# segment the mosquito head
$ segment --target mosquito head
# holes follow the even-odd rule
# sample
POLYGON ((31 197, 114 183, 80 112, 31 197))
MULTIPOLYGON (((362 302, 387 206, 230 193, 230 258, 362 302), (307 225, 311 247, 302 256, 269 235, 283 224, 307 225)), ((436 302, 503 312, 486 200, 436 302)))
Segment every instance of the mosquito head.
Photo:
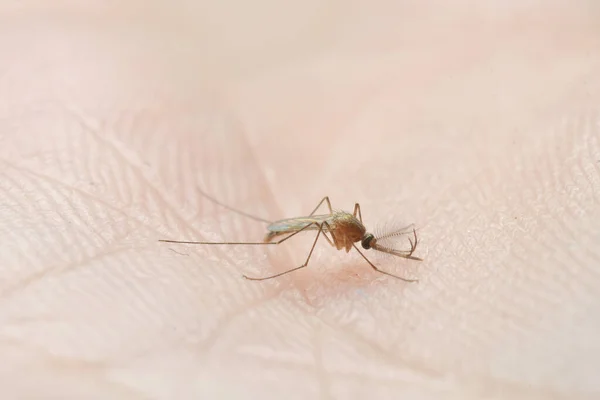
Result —
POLYGON ((364 249, 370 249, 375 238, 374 234, 368 233, 364 235, 361 241, 361 244, 364 249))

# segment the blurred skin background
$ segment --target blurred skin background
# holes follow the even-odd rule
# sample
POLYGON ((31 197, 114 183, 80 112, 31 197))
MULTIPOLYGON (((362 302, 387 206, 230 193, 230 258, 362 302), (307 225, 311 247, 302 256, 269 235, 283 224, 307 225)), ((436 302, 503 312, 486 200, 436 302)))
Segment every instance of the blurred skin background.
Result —
POLYGON ((358 1, 248 2, 232 1, 165 2, 4 2, 0 7, 0 384, 2 398, 171 399, 493 399, 591 399, 600 396, 600 217, 597 206, 600 193, 600 8, 595 1, 358 1), (382 269, 420 282, 408 284, 376 273, 354 252, 338 252, 321 239, 308 268, 271 281, 249 282, 240 275, 265 276, 298 266, 305 260, 314 235, 292 240, 278 248, 208 247, 157 243, 158 239, 217 240, 262 240, 266 226, 215 204, 206 194, 234 208, 271 220, 308 214, 326 194, 334 207, 350 211, 358 201, 368 230, 390 223, 416 223, 419 237, 418 262, 366 254, 382 269))

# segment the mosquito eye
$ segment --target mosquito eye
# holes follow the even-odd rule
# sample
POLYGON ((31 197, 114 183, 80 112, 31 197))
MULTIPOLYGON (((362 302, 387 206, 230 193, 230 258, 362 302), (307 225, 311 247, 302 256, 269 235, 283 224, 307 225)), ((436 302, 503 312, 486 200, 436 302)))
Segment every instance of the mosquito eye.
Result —
POLYGON ((362 247, 365 249, 370 249, 371 247, 371 243, 374 238, 374 235, 372 234, 368 234, 364 236, 361 242, 362 247))

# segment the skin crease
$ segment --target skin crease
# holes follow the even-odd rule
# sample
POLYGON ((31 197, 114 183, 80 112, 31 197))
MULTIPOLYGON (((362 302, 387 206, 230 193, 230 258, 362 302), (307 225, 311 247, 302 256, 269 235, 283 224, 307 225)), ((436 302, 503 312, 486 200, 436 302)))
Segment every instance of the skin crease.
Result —
POLYGON ((272 2, 179 2, 50 3, 33 1, 1 6, 0 141, 0 385, 4 398, 217 399, 440 399, 585 399, 600 396, 600 212, 600 73, 600 10, 595 2, 410 2, 408 1, 301 2, 285 6, 272 2), (230 206, 270 220, 307 214, 323 196, 330 195, 333 207, 350 211, 358 201, 368 230, 387 222, 417 224, 421 263, 364 253, 382 269, 420 282, 409 284, 373 272, 356 252, 338 252, 320 239, 308 268, 265 283, 245 281, 240 275, 265 276, 301 265, 315 236, 311 233, 277 247, 206 247, 157 243, 158 239, 207 240, 262 240, 265 226, 214 204, 203 192, 230 206))

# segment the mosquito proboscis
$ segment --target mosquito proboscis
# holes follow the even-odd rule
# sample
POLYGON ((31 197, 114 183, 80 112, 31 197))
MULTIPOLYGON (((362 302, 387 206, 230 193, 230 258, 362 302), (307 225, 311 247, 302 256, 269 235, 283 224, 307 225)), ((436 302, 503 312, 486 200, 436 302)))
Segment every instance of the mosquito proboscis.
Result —
MULTIPOLYGON (((195 241, 169 240, 161 239, 160 242, 187 244, 220 245, 277 245, 282 243, 302 232, 312 230, 318 231, 304 264, 280 273, 260 278, 243 275, 245 279, 260 281, 275 278, 303 268, 307 266, 319 237, 323 235, 329 244, 339 250, 346 250, 347 254, 353 247, 370 266, 374 271, 408 282, 416 282, 417 280, 407 279, 384 271, 375 266, 355 244, 359 241, 363 249, 367 250, 371 249, 411 260, 422 261, 422 259, 413 255, 418 243, 416 230, 412 224, 404 228, 383 234, 377 237, 373 234, 368 232, 363 224, 361 211, 359 203, 355 203, 353 213, 342 211, 333 211, 329 196, 325 196, 308 216, 284 219, 270 223, 267 227, 268 232, 262 242, 217 242, 195 241), (410 245, 410 250, 400 250, 377 243, 378 239, 382 239, 392 236, 408 233, 412 230, 412 238, 408 237, 410 245), (330 213, 314 215, 324 202, 327 206, 330 213), (285 234, 286 236, 276 241, 274 239, 285 234)), ((257 220, 265 222, 263 219, 239 212, 241 214, 257 220)))

